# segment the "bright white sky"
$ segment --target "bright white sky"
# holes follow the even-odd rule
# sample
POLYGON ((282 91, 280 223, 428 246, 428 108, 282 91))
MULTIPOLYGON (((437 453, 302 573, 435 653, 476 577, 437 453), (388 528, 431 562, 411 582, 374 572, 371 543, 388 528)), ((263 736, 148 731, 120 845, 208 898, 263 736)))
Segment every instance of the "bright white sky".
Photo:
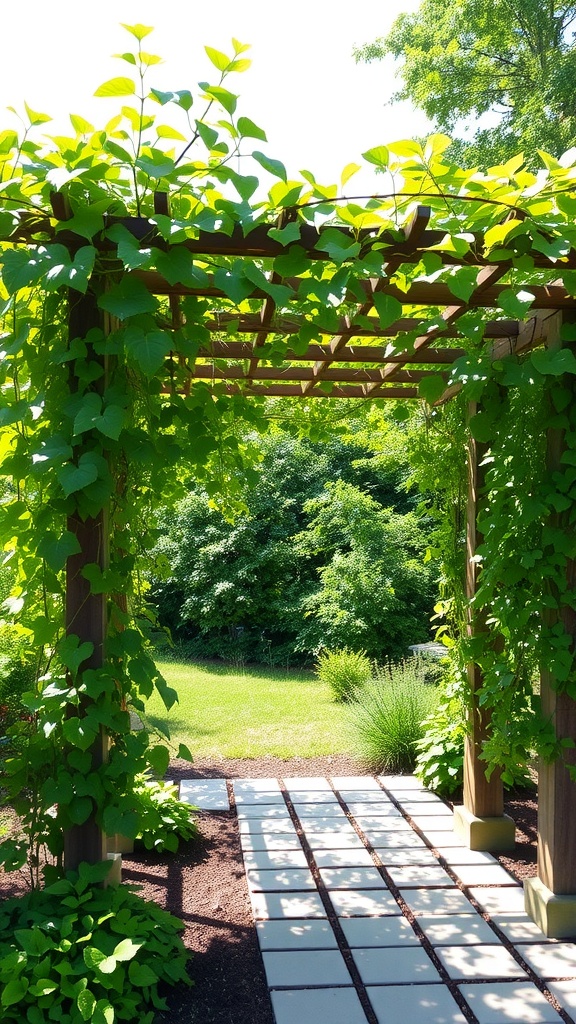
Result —
MULTIPOLYGON (((92 94, 105 79, 132 71, 129 65, 110 56, 136 47, 136 42, 119 24, 140 22, 156 28, 142 46, 164 58, 165 63, 150 70, 149 85, 164 89, 194 89, 197 81, 216 81, 217 73, 204 54, 205 43, 230 54, 232 36, 251 45, 252 68, 228 79, 228 89, 240 94, 239 110, 267 131, 268 145, 255 141, 253 147, 283 161, 293 176, 302 168, 310 169, 321 183, 338 182, 342 168, 351 161, 361 163, 361 152, 377 145, 430 132, 424 115, 405 104, 385 105, 395 86, 392 62, 355 64, 351 48, 386 33, 398 13, 417 9, 419 0, 359 0, 355 6, 332 0, 290 0, 285 5, 271 0, 137 0, 30 0, 23 4, 2 2, 2 30, 5 41, 0 66, 0 109, 10 105, 20 107, 24 98, 33 108, 54 116, 54 125, 46 125, 46 133, 69 131, 68 112, 80 114, 102 126, 113 110, 92 94)), ((379 190, 373 171, 368 167, 349 183, 348 194, 379 190)), ((11 126, 11 114, 4 114, 0 128, 11 126)))

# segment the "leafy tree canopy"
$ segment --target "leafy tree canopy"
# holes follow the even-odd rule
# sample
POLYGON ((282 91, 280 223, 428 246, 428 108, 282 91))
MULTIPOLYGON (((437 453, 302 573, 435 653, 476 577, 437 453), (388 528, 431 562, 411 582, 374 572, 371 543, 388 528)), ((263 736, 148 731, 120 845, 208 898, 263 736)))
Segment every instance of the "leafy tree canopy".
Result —
POLYGON ((573 145, 576 138, 576 107, 574 97, 576 66, 575 34, 572 28, 576 14, 576 4, 562 0, 468 0, 423 0, 417 12, 400 14, 388 35, 355 50, 356 60, 373 61, 390 54, 398 59, 402 87, 391 99, 410 99, 443 131, 457 134, 454 157, 485 165, 503 162, 522 149, 528 157, 540 148, 558 157, 573 145), (489 126, 474 127, 485 114, 492 115, 489 126))

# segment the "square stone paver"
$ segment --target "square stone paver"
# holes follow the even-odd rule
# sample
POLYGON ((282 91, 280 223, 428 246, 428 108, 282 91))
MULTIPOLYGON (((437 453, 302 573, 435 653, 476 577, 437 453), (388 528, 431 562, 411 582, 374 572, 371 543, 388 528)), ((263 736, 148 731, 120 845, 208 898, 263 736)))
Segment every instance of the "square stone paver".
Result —
POLYGON ((358 835, 350 821, 345 817, 336 820, 331 816, 326 817, 315 816, 301 818, 301 823, 302 827, 305 832, 318 833, 333 832, 336 830, 341 834, 347 834, 358 835))
POLYGON ((419 848, 413 848, 387 849, 379 848, 378 852, 378 856, 380 860, 385 866, 398 865, 402 866, 407 865, 420 865, 433 866, 438 865, 438 861, 435 855, 426 847, 423 845, 419 848))
POLYGON ((238 824, 240 834, 255 835, 267 833, 272 834, 296 834, 295 826, 290 817, 287 818, 282 817, 278 818, 247 818, 239 819, 238 824))
POLYGON ((254 791, 240 792, 235 792, 235 801, 237 806, 250 805, 255 805, 259 806, 266 805, 273 805, 286 807, 285 801, 282 793, 273 791, 269 792, 258 792, 254 791))
POLYGON ((441 848, 466 848, 463 840, 452 830, 440 831, 433 831, 428 837, 430 842, 435 849, 441 848))
POLYGON ((299 818, 303 821, 308 818, 320 816, 324 818, 328 817, 332 818, 336 818, 343 821, 348 821, 347 815, 340 805, 336 802, 325 802, 320 805, 313 803, 303 804, 293 800, 293 806, 295 811, 299 818))
POLYGON ((359 867, 355 868, 320 868, 320 875, 325 886, 329 889, 388 889, 387 885, 379 871, 374 867, 359 867))
POLYGON ((491 885, 518 886, 517 881, 499 864, 491 864, 477 865, 470 864, 466 865, 450 865, 451 869, 465 886, 491 885))
POLYGON ((323 777, 290 777, 284 779, 284 786, 289 793, 303 792, 307 793, 320 791, 332 793, 332 788, 328 780, 323 777))
POLYGON ((343 849, 354 849, 365 848, 363 842, 353 829, 351 833, 342 831, 335 831, 319 833, 306 831, 306 839, 310 847, 313 851, 318 850, 343 849))
POLYGON ((396 848, 416 848, 422 850, 428 849, 422 839, 412 828, 408 830, 393 830, 386 832, 376 832, 372 833, 374 839, 370 841, 372 846, 377 850, 381 847, 385 849, 396 848))
POLYGON ((239 821, 251 819, 258 820, 291 820, 290 814, 286 805, 282 806, 278 805, 241 805, 237 810, 237 816, 239 821))
POLYGON ((451 867, 454 865, 466 865, 473 864, 477 865, 486 864, 496 865, 498 863, 494 856, 488 853, 481 851, 475 851, 466 847, 458 848, 440 848, 436 846, 437 852, 446 862, 451 867))
POLYGON ((281 850, 301 850, 302 847, 299 839, 293 828, 291 834, 272 834, 268 833, 256 834, 240 833, 240 840, 242 849, 248 851, 281 850))
POLYGON ((411 814, 412 820, 417 827, 427 835, 433 832, 444 831, 450 831, 453 827, 454 818, 452 814, 441 814, 433 815, 411 814))
POLYGON ((250 894, 254 916, 255 920, 286 919, 295 918, 299 919, 314 918, 326 918, 326 913, 320 896, 316 893, 305 893, 295 894, 252 892, 250 894))
POLYGON ((437 864, 429 866, 399 866, 389 865, 387 869, 394 884, 400 887, 411 887, 418 888, 424 885, 430 887, 453 887, 455 883, 443 868, 437 864))
POLYGON ((348 810, 355 818, 362 817, 369 817, 379 821, 390 817, 395 818, 403 818, 401 812, 395 805, 390 802, 379 801, 371 804, 366 802, 352 803, 347 803, 348 810))
POLYGON ((423 816, 436 817, 441 816, 443 817, 450 813, 450 809, 440 799, 435 802, 427 801, 411 801, 401 801, 400 805, 404 813, 408 814, 413 818, 418 815, 423 816))
POLYGON ((416 916, 426 915, 477 914, 471 903, 459 889, 431 889, 421 888, 419 889, 402 889, 401 894, 406 903, 416 916))
POLYGON ((370 890, 356 890, 352 891, 338 890, 330 890, 329 896, 337 916, 362 916, 401 915, 401 910, 393 896, 388 891, 370 890))
POLYGON ((518 944, 516 948, 520 954, 532 968, 536 974, 542 978, 565 978, 576 979, 576 944, 569 942, 533 944, 528 945, 518 944))
POLYGON ((482 888, 470 887, 469 892, 483 910, 492 915, 494 913, 524 912, 524 892, 522 886, 507 886, 505 887, 490 887, 482 888))
POLYGON ((389 797, 382 789, 377 788, 373 789, 359 789, 352 792, 342 793, 342 797, 347 804, 351 800, 356 803, 387 804, 391 802, 389 797))
POLYGON ((332 928, 327 920, 315 919, 302 920, 294 919, 292 920, 268 920, 256 922, 256 930, 261 950, 302 950, 337 949, 337 942, 332 928))
POLYGON ((309 951, 289 951, 263 952, 263 960, 269 988, 292 988, 308 986, 318 987, 323 986, 350 985, 351 978, 340 950, 316 950, 312 956, 309 951))
POLYGON ((300 846, 299 850, 277 850, 251 851, 243 850, 243 859, 246 870, 260 870, 284 868, 306 868, 308 865, 306 855, 300 846))
POLYGON ((548 982, 547 987, 556 998, 561 1006, 574 1016, 576 1012, 576 982, 573 980, 566 980, 557 982, 548 982))
POLYGON ((340 806, 336 794, 331 791, 322 791, 301 791, 293 792, 293 796, 292 801, 295 806, 298 804, 314 804, 328 803, 340 806))
POLYGON ((412 775, 383 775, 378 777, 379 782, 383 784, 386 789, 403 791, 408 790, 415 790, 426 791, 421 782, 412 775))
POLYGON ((301 868, 284 868, 282 869, 248 870, 247 875, 248 888, 254 891, 274 892, 316 890, 316 886, 312 875, 309 869, 301 868))
POLYGON ((500 940, 487 922, 479 914, 473 915, 454 915, 420 916, 417 923, 433 946, 489 944, 493 943, 499 946, 500 940))
POLYGON ((183 779, 180 783, 180 800, 186 803, 204 810, 229 810, 230 807, 226 781, 222 779, 196 780, 183 779))
POLYGON ((353 957, 361 977, 364 983, 373 985, 434 983, 440 981, 440 975, 423 948, 418 946, 352 949, 353 957))
POLYGON ((397 809, 393 809, 393 813, 387 813, 383 815, 378 815, 354 814, 354 820, 364 833, 369 830, 374 832, 401 831, 413 831, 410 825, 397 809))
POLYGON ((460 991, 475 1014, 480 1024, 559 1024, 561 1018, 542 994, 531 982, 505 982, 486 985, 460 985, 460 991))
MULTIPOLYGON (((448 812, 448 806, 440 797, 426 790, 410 790, 406 791, 396 791, 395 798, 404 808, 408 804, 415 806, 428 806, 432 805, 444 808, 444 812, 448 812)), ((423 809, 421 813, 425 813, 423 809)))
POLYGON ((273 778, 260 778, 256 779, 250 779, 234 780, 233 787, 235 793, 266 792, 264 793, 275 792, 280 792, 280 785, 277 779, 273 778))
POLYGON ((412 927, 405 917, 389 915, 377 917, 340 918, 340 924, 350 948, 390 947, 419 946, 420 942, 412 927))
POLYGON ((367 992, 379 1024, 466 1024, 466 1020, 448 989, 443 984, 423 985, 410 986, 402 985, 393 985, 378 987, 368 987, 367 992))
POLYGON ((367 1024, 367 1019, 354 988, 347 988, 292 990, 273 990, 271 996, 276 1024, 316 1024, 320 1021, 325 1021, 331 1024, 367 1024))
POLYGON ((525 971, 505 948, 500 945, 453 945, 436 947, 436 953, 445 967, 450 978, 455 979, 525 978, 525 971))
POLYGON ((374 863, 370 854, 363 846, 362 848, 346 850, 317 850, 314 854, 314 858, 316 863, 319 868, 326 867, 344 868, 345 867, 372 867, 374 863))
POLYGON ((491 914, 492 920, 510 941, 515 944, 531 942, 544 943, 556 943, 557 939, 547 938, 533 920, 524 911, 515 913, 491 914))
POLYGON ((375 791, 382 793, 381 787, 373 776, 350 776, 346 777, 332 777, 332 783, 335 789, 343 793, 348 793, 360 790, 368 791, 367 790, 375 791))

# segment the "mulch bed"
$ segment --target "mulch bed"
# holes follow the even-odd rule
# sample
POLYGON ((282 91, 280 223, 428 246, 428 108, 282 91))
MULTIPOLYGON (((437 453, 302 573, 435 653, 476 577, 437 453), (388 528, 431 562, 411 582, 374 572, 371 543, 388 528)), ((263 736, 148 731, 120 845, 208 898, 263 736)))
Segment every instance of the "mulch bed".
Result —
MULTIPOLYGON (((188 969, 195 987, 170 990, 167 995, 169 1010, 157 1014, 157 1024, 275 1024, 254 926, 244 871, 235 812, 201 814, 201 839, 182 845, 177 855, 160 856, 143 850, 123 856, 123 881, 138 885, 142 898, 151 899, 184 921, 184 942, 195 953, 188 969)), ((365 774, 363 767, 347 756, 283 760, 271 757, 252 760, 195 761, 194 765, 181 761, 171 762, 169 777, 175 780, 183 778, 247 778, 365 774)), ((499 861, 520 881, 536 873, 537 806, 534 791, 515 792, 508 800, 505 809, 517 823, 517 847, 513 856, 500 856, 499 861)), ((1 875, 0 896, 16 895, 25 889, 24 880, 17 875, 1 875)))

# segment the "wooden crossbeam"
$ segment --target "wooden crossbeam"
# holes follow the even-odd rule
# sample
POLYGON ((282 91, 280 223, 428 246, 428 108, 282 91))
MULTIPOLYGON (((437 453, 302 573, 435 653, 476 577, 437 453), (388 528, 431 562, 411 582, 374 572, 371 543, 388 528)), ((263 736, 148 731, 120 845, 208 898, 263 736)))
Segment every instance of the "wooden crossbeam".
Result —
MULTIPOLYGON (((310 395, 303 394, 302 385, 277 383, 267 385, 254 383, 245 385, 240 383, 224 385, 227 394, 250 394, 267 397, 330 398, 356 398, 365 399, 369 397, 365 385, 330 385, 326 381, 326 391, 321 391, 321 381, 319 385, 310 395)), ((406 387, 394 387, 390 386, 382 393, 377 398, 400 400, 418 398, 418 392, 416 388, 406 387)))
MULTIPOLYGON (((347 346, 339 358, 331 361, 334 363, 366 363, 405 362, 405 353, 388 355, 386 348, 374 346, 355 346, 347 346)), ((241 360, 251 358, 253 351, 252 342, 212 340, 209 344, 200 348, 198 358, 241 360)), ((431 348, 423 351, 420 357, 412 361, 426 365, 449 365, 466 353, 464 348, 441 349, 431 348)), ((297 353, 289 349, 283 355, 283 360, 291 362, 315 362, 329 358, 331 354, 328 346, 310 345, 304 353, 297 353)), ((210 329, 210 324, 205 325, 210 329)))
MULTIPOLYGON (((322 333, 328 336, 347 334, 351 337, 391 338, 402 332, 414 332, 423 326, 423 319, 414 317, 403 317, 382 330, 378 317, 367 317, 369 324, 364 321, 361 326, 341 317, 336 328, 323 328, 322 333)), ((234 334, 252 333, 256 334, 262 329, 260 314, 244 314, 240 317, 227 311, 217 311, 211 320, 205 321, 204 325, 209 331, 216 332, 226 330, 230 324, 234 325, 234 334)), ((492 338, 506 338, 518 334, 518 320, 498 320, 486 322, 484 336, 492 338)), ((271 333, 278 335, 289 335, 298 333, 305 321, 300 315, 289 316, 283 315, 274 318, 271 333)), ((463 336, 454 326, 448 325, 441 332, 443 338, 457 338, 463 336)))
MULTIPOLYGON (((208 380, 216 379, 223 380, 254 380, 318 382, 311 367, 293 366, 272 367, 259 365, 250 373, 240 365, 216 366, 211 363, 197 363, 192 374, 193 378, 208 380)), ((384 381, 383 369, 355 368, 357 369, 328 367, 324 372, 322 380, 349 383, 359 382, 366 383, 384 381)), ((417 383, 432 374, 430 370, 402 370, 395 378, 394 383, 417 383)))

